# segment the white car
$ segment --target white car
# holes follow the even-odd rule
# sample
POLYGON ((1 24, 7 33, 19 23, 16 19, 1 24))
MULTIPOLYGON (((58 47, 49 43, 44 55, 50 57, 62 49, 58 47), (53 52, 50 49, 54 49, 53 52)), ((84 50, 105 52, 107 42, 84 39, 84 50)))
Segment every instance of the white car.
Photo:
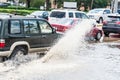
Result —
POLYGON ((95 19, 98 23, 102 23, 107 17, 107 15, 112 13, 110 9, 104 8, 98 8, 90 10, 87 14, 90 18, 95 19))
POLYGON ((48 21, 51 23, 57 23, 55 22, 59 21, 64 18, 71 19, 77 19, 75 18, 82 19, 89 19, 89 18, 86 14, 85 12, 75 10, 65 9, 58 9, 56 10, 52 10, 48 18, 48 21))
POLYGON ((41 18, 48 19, 48 15, 49 15, 48 11, 35 11, 33 12, 29 15, 25 15, 28 17, 32 17, 41 18))

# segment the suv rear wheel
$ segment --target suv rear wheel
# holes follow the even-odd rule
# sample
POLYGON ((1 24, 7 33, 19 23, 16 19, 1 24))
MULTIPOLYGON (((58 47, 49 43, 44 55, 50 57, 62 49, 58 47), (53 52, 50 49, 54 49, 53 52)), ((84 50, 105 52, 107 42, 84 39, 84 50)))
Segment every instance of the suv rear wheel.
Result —
POLYGON ((23 47, 19 46, 15 48, 9 58, 10 59, 14 59, 22 56, 27 54, 27 49, 26 51, 23 47))
POLYGON ((109 33, 107 32, 104 33, 106 37, 109 37, 109 33))

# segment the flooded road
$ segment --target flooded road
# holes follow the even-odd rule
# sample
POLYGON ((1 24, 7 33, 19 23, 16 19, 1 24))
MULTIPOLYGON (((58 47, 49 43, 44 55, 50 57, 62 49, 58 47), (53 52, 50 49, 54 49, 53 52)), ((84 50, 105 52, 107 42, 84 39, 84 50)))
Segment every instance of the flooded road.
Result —
MULTIPOLYGON (((58 41, 44 57, 40 58, 39 59, 37 55, 27 56, 25 58, 21 58, 21 60, 15 61, 8 61, 0 64, 0 80, 120 80, 120 53, 119 44, 120 46, 119 40, 118 38, 108 37, 110 38, 106 37, 104 38, 103 42, 93 43, 89 43, 84 41, 83 36, 87 30, 91 28, 88 24, 87 26, 86 24, 87 28, 83 28, 83 30, 81 30, 78 28, 75 29, 65 34, 65 36, 58 41)), ((79 24, 79 25, 83 25, 84 23, 79 24)))
POLYGON ((0 74, 0 80, 119 80, 120 78, 120 57, 120 49, 117 48, 112 45, 115 45, 119 43, 96 43, 94 44, 90 44, 85 48, 81 48, 79 53, 76 53, 76 52, 70 55, 67 55, 63 57, 59 56, 57 59, 58 56, 54 56, 52 59, 45 63, 43 63, 41 59, 32 60, 32 61, 25 63, 20 64, 22 65, 16 66, 14 65, 16 64, 10 65, 5 65, 1 64, 0 67, 1 67, 0 74))

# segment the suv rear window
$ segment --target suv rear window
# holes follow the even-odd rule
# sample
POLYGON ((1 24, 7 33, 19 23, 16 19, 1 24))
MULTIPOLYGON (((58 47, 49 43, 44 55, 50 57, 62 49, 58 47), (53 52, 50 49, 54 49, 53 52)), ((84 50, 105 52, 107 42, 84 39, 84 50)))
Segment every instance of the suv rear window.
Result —
POLYGON ((120 17, 114 16, 108 16, 108 21, 120 21, 120 17))
POLYGON ((53 12, 51 12, 50 17, 60 18, 64 18, 66 14, 65 12, 55 11, 53 12))

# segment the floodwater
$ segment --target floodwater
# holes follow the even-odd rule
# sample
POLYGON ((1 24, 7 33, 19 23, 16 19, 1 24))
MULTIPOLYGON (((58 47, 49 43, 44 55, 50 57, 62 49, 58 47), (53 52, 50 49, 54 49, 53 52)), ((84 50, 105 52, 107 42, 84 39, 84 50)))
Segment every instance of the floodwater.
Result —
POLYGON ((67 32, 51 49, 44 57, 39 59, 37 55, 33 56, 30 58, 21 58, 21 60, 14 62, 16 61, 8 61, 0 64, 0 80, 120 80, 120 51, 119 47, 120 43, 116 42, 109 42, 93 43, 89 43, 85 41, 84 42, 85 33, 91 29, 91 25, 89 21, 85 22, 85 21, 81 23, 78 25, 82 27, 82 30, 77 26, 73 29, 67 32), (87 23, 89 24, 86 25, 86 22, 87 23))

